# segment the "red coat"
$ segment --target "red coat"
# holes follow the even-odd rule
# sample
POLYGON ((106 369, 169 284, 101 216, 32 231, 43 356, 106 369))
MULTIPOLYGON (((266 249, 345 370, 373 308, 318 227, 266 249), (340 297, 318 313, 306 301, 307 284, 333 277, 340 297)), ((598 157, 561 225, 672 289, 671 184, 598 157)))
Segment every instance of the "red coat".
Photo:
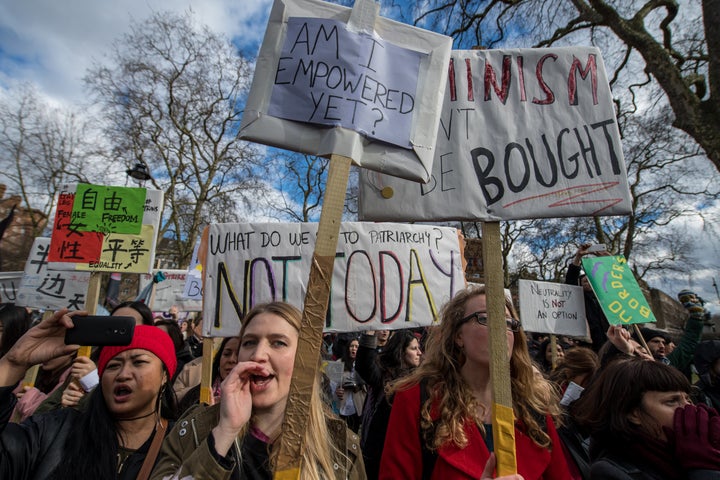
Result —
MULTIPOLYGON (((419 431, 420 409, 420 395, 419 384, 408 389, 396 393, 388 426, 381 463, 379 478, 391 480, 404 479, 416 480, 422 478, 422 454, 419 431)), ((538 446, 516 426, 515 431, 517 471, 526 480, 570 480, 571 478, 561 444, 551 417, 547 416, 547 431, 552 441, 552 451, 538 446)), ((464 427, 469 442, 466 448, 460 449, 450 442, 439 449, 437 458, 431 480, 478 479, 482 473, 490 453, 474 421, 468 420, 464 427)))

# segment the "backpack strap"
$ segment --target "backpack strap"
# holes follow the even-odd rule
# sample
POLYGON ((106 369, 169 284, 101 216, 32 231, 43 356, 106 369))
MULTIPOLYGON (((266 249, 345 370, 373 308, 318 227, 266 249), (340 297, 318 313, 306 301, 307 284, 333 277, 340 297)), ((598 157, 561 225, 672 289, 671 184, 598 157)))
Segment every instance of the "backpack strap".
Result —
MULTIPOLYGON (((427 439, 434 437, 435 425, 430 428, 423 428, 422 423, 422 415, 420 414, 420 427, 419 432, 422 456, 422 480, 430 480, 432 475, 437 458, 437 453, 429 449, 427 445, 427 439)), ((423 406, 429 398, 430 398, 426 379, 422 379, 420 382, 420 413, 422 411, 423 406)))

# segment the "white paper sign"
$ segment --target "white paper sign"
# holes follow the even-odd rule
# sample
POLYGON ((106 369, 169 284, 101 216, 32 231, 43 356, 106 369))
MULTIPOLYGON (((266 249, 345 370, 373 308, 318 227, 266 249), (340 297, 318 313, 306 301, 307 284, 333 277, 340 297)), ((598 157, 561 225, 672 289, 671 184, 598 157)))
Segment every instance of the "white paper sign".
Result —
POLYGON ((287 33, 278 64, 277 72, 268 110, 269 115, 295 121, 343 127, 406 149, 411 149, 411 131, 420 64, 425 54, 396 46, 378 37, 348 30, 344 22, 328 19, 294 17, 287 20, 287 33))
POLYGON ((566 47, 567 48, 453 51, 439 129, 431 180, 426 184, 419 184, 368 171, 361 172, 360 193, 360 219, 378 221, 502 220, 553 217, 628 214, 631 210, 625 164, 608 81, 599 50, 592 47, 566 47))
POLYGON ((91 273, 75 271, 52 271, 47 268, 48 264, 47 259, 51 238, 36 237, 34 241, 31 252, 25 264, 25 268, 17 294, 17 305, 40 309, 56 310, 66 308, 73 310, 82 310, 85 306, 91 273))
POLYGON ((17 297, 17 289, 20 284, 23 272, 0 272, 0 303, 12 303, 16 301, 17 297))
MULTIPOLYGON (((333 274, 329 311, 324 330, 331 332, 408 328, 430 325, 436 320, 439 308, 465 285, 458 233, 453 228, 398 224, 342 223, 340 231, 333 274)), ((217 224, 209 226, 204 288, 205 292, 203 334, 211 336, 230 336, 239 334, 241 316, 255 304, 273 300, 284 300, 302 308, 305 297, 317 228, 317 223, 217 224)))
POLYGON ((186 281, 183 291, 182 297, 186 299, 191 299, 199 301, 202 301, 202 266, 199 261, 198 257, 198 253, 200 245, 200 240, 195 244, 190 264, 187 274, 186 281))
POLYGON ((577 337, 589 337, 589 331, 587 325, 582 287, 558 283, 524 280, 519 280, 519 293, 520 315, 524 330, 531 332, 544 333, 577 337))
POLYGON ((153 276, 156 272, 160 271, 164 274, 165 279, 155 285, 155 290, 151 307, 152 311, 168 311, 173 305, 177 306, 179 311, 202 311, 202 301, 187 299, 183 296, 183 291, 185 287, 188 275, 188 272, 184 270, 164 270, 154 270, 152 275, 148 274, 141 275, 139 289, 141 292, 152 280, 153 276))
POLYGON ((318 0, 275 0, 257 62, 251 90, 242 120, 241 138, 313 155, 326 156, 333 154, 349 157, 358 166, 418 181, 428 181, 431 169, 452 38, 368 14, 378 10, 367 7, 368 0, 358 0, 355 5, 366 14, 356 14, 357 26, 350 22, 354 10, 318 0))

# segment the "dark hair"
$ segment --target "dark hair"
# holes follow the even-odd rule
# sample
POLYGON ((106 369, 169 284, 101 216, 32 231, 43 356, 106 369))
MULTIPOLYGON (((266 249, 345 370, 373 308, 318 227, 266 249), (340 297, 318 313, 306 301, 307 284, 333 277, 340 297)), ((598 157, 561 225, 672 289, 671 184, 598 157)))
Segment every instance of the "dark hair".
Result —
POLYGON ((238 339, 238 337, 225 337, 222 341, 216 354, 213 360, 212 367, 212 377, 211 377, 213 381, 219 377, 220 373, 219 368, 220 370, 220 362, 222 357, 222 353, 226 346, 229 341, 233 339, 238 339))
POLYGON ((184 341, 181 330, 177 322, 173 320, 160 319, 160 320, 155 321, 155 327, 167 327, 167 332, 171 339, 175 348, 176 354, 181 351, 184 347, 184 341))
POLYGON ((641 404, 644 393, 652 391, 665 392, 681 391, 690 394, 691 385, 685 376, 677 369, 660 362, 631 358, 612 362, 595 378, 577 401, 572 405, 571 410, 578 424, 585 427, 601 444, 612 445, 618 441, 626 443, 632 441, 641 434, 640 428, 631 422, 629 417, 641 404))
POLYGON ((31 326, 32 316, 25 307, 16 306, 13 302, 0 305, 0 324, 2 324, 2 337, 0 340, 0 357, 4 356, 17 341, 31 326))
POLYGON ((139 301, 126 301, 117 305, 109 314, 114 315, 117 310, 121 308, 131 308, 138 312, 141 316, 142 320, 142 324, 151 326, 154 325, 154 320, 152 312, 148 306, 144 303, 139 301))
MULTIPOLYGON (((67 436, 63 450, 63 459, 50 477, 59 480, 76 477, 80 471, 89 478, 117 478, 117 454, 119 449, 117 424, 107 406, 104 399, 101 382, 89 395, 87 410, 76 418, 75 426, 67 436)), ((177 401, 169 380, 162 387, 158 401, 158 408, 164 418, 174 421, 177 417, 177 401)))
POLYGON ((550 375, 550 380, 562 387, 568 384, 575 377, 586 375, 589 380, 594 376, 600 366, 598 355, 590 348, 580 347, 576 347, 568 350, 565 354, 564 359, 550 375))
POLYGON ((409 330, 396 330, 393 335, 388 340, 382 351, 378 356, 379 365, 382 371, 385 381, 393 380, 401 376, 413 368, 404 362, 405 351, 413 340, 417 340, 417 337, 409 330))
POLYGON ((354 341, 360 342, 357 335, 353 334, 348 336, 346 344, 342 356, 342 360, 344 364, 344 371, 352 371, 355 360, 350 357, 350 344, 354 341))

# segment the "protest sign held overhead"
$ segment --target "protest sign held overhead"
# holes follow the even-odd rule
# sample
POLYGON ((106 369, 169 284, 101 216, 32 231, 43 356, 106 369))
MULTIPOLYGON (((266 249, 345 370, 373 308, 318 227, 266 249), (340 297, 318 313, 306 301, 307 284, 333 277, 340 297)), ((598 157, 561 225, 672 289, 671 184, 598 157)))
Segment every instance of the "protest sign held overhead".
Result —
POLYGON ((200 244, 200 239, 195 244, 189 268, 187 272, 186 280, 182 296, 185 299, 190 299, 202 302, 202 264, 199 262, 198 255, 200 244))
POLYGON ((141 291, 149 284, 153 281, 154 274, 161 271, 163 275, 164 279, 157 283, 152 298, 152 305, 149 305, 153 311, 167 311, 173 306, 177 306, 180 311, 202 311, 202 301, 194 300, 184 297, 183 293, 189 273, 184 270, 164 270, 154 270, 152 274, 144 274, 140 276, 139 288, 141 291))
POLYGON ((162 191, 137 188, 111 187, 83 184, 67 186, 60 192, 48 257, 48 269, 53 270, 76 270, 100 272, 150 273, 154 262, 155 248, 162 210, 163 196, 162 191), (90 227, 102 230, 87 231, 90 227))
POLYGON ((627 264, 627 260, 621 256, 586 257, 582 258, 582 266, 593 289, 610 324, 615 325, 621 325, 656 322, 655 318, 639 285, 632 271, 627 264))
MULTIPOLYGON (((398 224, 342 223, 333 272, 329 313, 325 325, 325 331, 348 331, 409 328, 430 325, 436 320, 438 309, 460 289, 464 287, 462 252, 457 231, 453 228, 398 224)), ((229 336, 238 334, 241 316, 254 305, 265 301, 282 300, 301 306, 304 301, 318 224, 308 223, 274 224, 216 224, 208 227, 206 251, 204 290, 204 335, 229 336)))
POLYGON ((449 219, 483 221, 553 217, 627 214, 630 210, 630 198, 624 161, 611 93, 599 49, 592 47, 560 47, 541 49, 477 50, 452 52, 431 180, 426 184, 412 183, 370 171, 361 171, 360 218, 364 220, 436 221, 449 219))
POLYGON ((524 330, 531 332, 573 336, 574 337, 589 337, 585 312, 584 297, 582 287, 548 282, 524 280, 519 280, 519 293, 520 315, 524 330))
POLYGON ((82 310, 85 304, 91 276, 91 272, 48 270, 48 263, 47 258, 50 246, 50 238, 37 237, 34 241, 31 251, 27 260, 22 278, 17 294, 17 305, 33 308, 56 310, 67 308, 71 310, 82 310))
POLYGON ((20 284, 22 278, 23 272, 0 272, 0 302, 5 303, 15 302, 17 297, 17 290, 20 284))
POLYGON ((241 125, 241 138, 319 156, 339 155, 350 158, 359 166, 414 180, 428 181, 430 173, 451 45, 451 38, 367 13, 367 6, 355 10, 316 0, 275 0, 259 56, 251 90, 241 125))

